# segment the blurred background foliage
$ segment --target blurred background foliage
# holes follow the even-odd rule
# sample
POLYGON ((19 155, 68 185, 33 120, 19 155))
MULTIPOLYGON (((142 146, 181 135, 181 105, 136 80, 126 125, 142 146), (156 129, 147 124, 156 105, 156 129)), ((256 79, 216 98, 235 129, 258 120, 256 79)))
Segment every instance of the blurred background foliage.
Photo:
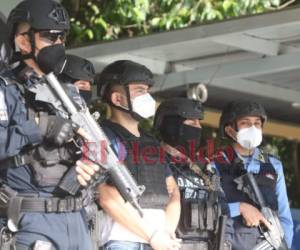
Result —
POLYGON ((219 21, 229 18, 265 12, 283 8, 296 2, 296 0, 194 0, 61 0, 69 11, 72 25, 69 40, 69 46, 77 46, 85 42, 109 40, 147 34, 159 31, 172 30, 210 21, 219 21))
MULTIPOLYGON (((283 9, 300 1, 300 0, 62 0, 63 5, 67 8, 71 18, 71 29, 68 40, 67 47, 74 47, 93 42, 105 41, 142 35, 163 31, 177 29, 208 22, 225 20, 231 18, 283 9)), ((300 207, 300 173, 300 165, 296 158, 300 158, 300 148, 296 142, 280 138, 266 137, 264 146, 267 150, 279 156, 284 164, 285 173, 288 192, 292 207, 300 207)), ((219 140, 217 130, 213 128, 205 127, 203 130, 203 146, 207 146, 207 140, 214 138, 215 150, 225 142, 219 140)), ((107 113, 107 108, 97 101, 91 110, 99 110, 103 118, 107 113)), ((143 128, 151 129, 151 120, 143 122, 143 128)))

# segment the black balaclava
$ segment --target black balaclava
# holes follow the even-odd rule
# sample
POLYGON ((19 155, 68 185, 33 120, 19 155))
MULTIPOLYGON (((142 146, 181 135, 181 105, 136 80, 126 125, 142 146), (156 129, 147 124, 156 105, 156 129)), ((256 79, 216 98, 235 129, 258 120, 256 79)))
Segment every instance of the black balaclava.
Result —
POLYGON ((90 105, 91 104, 92 96, 92 91, 90 90, 80 90, 79 88, 79 93, 82 98, 83 98, 87 105, 90 105))
POLYGON ((163 120, 160 129, 160 133, 162 138, 164 142, 174 147, 177 147, 178 149, 183 148, 185 152, 182 152, 188 157, 192 159, 200 148, 201 134, 202 129, 187 125, 183 122, 187 119, 180 116, 166 116, 163 120))

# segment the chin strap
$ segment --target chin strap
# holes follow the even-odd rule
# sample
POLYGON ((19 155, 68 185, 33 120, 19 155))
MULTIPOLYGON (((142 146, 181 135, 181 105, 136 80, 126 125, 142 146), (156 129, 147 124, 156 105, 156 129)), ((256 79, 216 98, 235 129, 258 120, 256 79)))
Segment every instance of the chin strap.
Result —
POLYGON ((36 60, 35 59, 33 55, 33 53, 25 54, 26 55, 19 53, 21 52, 15 52, 12 57, 11 62, 11 63, 15 63, 21 61, 23 61, 28 59, 32 59, 36 60))
POLYGON ((132 118, 139 122, 143 121, 145 119, 133 111, 125 108, 121 106, 118 106, 114 104, 111 101, 107 103, 109 104, 109 105, 117 109, 130 115, 131 115, 132 118))
POLYGON ((125 86, 124 87, 125 91, 128 105, 128 108, 125 108, 121 106, 118 106, 112 103, 111 100, 108 103, 108 104, 117 109, 123 112, 130 114, 132 118, 139 122, 144 121, 142 120, 146 120, 134 111, 133 112, 132 105, 130 97, 129 86, 127 85, 125 86))
POLYGON ((131 100, 130 96, 129 85, 125 85, 124 87, 126 95, 128 106, 128 111, 133 112, 131 100))
POLYGON ((27 54, 21 54, 21 52, 14 52, 13 56, 12 57, 12 62, 10 63, 13 63, 26 60, 29 59, 34 59, 32 60, 36 61, 35 54, 35 39, 34 34, 35 34, 34 30, 30 29, 28 30, 28 34, 31 46, 31 52, 27 54))
POLYGON ((138 121, 139 122, 144 121, 142 120, 146 120, 145 119, 135 112, 134 113, 133 109, 130 96, 129 85, 125 85, 127 86, 124 86, 126 94, 128 106, 128 110, 124 109, 128 113, 132 116, 132 118, 138 121))

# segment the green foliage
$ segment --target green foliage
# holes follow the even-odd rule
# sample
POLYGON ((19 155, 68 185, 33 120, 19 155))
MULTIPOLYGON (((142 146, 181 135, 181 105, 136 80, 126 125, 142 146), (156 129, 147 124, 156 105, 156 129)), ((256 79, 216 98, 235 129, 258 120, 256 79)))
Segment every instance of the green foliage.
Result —
POLYGON ((111 40, 124 37, 130 37, 160 31, 177 29, 209 21, 217 21, 239 16, 260 13, 265 11, 269 8, 279 6, 281 0, 150 0, 69 0, 62 0, 63 4, 67 7, 71 17, 71 30, 69 40, 69 45, 75 46, 85 42, 104 40, 111 40))
POLYGON ((295 142, 290 141, 285 139, 273 137, 266 137, 266 146, 267 150, 274 154, 278 156, 282 162, 284 171, 286 184, 288 189, 288 196, 291 203, 291 207, 300 208, 300 202, 299 197, 300 193, 299 182, 299 176, 296 175, 297 173, 296 169, 298 168, 298 172, 300 172, 300 165, 299 167, 300 159, 300 150, 297 152, 299 160, 298 161, 298 165, 297 167, 294 157, 293 159, 293 155, 295 148, 295 142))

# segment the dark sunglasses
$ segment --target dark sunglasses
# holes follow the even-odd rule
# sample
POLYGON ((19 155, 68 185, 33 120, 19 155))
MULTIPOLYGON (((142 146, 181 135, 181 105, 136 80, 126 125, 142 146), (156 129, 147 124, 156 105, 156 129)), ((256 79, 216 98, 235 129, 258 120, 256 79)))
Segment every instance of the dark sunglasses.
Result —
POLYGON ((53 30, 34 30, 32 29, 26 32, 20 33, 22 35, 28 35, 32 34, 31 32, 35 33, 39 33, 41 39, 44 39, 51 42, 51 43, 55 43, 59 38, 64 44, 65 40, 66 42, 67 32, 63 31, 53 30))
POLYGON ((34 31, 39 33, 41 39, 44 39, 49 41, 53 43, 54 43, 59 39, 64 43, 66 41, 67 33, 65 31, 49 30, 37 30, 39 31, 34 31))

